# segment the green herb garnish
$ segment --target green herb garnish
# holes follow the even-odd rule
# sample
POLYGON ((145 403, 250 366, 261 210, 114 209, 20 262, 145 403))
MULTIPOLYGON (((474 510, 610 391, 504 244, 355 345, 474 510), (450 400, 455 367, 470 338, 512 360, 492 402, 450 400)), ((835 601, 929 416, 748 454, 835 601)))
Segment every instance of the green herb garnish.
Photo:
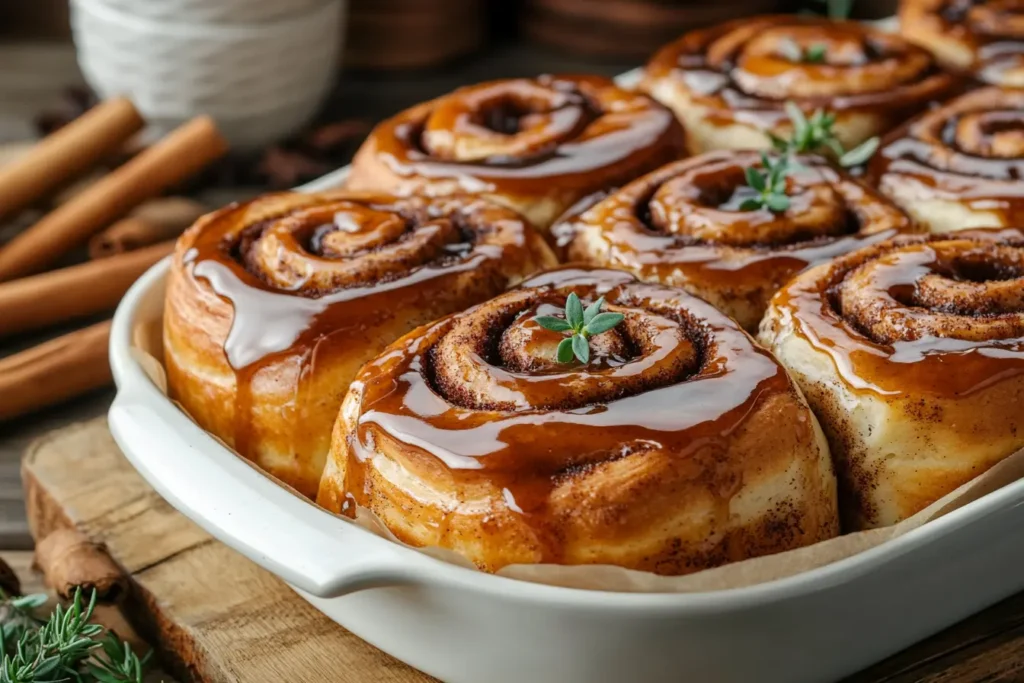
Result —
POLYGON ((786 101, 785 109, 794 129, 789 140, 769 133, 772 144, 775 149, 788 155, 804 153, 818 153, 829 149, 835 156, 842 167, 850 167, 860 165, 869 160, 879 146, 879 139, 874 137, 850 150, 845 150, 833 130, 836 119, 835 114, 818 109, 809 118, 794 102, 786 101))
POLYGON ((47 619, 39 619, 34 612, 48 600, 46 595, 33 595, 15 598, 2 597, 0 601, 0 650, 2 657, 0 664, 0 683, 142 683, 144 669, 149 656, 139 659, 125 642, 92 621, 97 592, 93 591, 88 604, 83 604, 81 591, 77 590, 71 603, 67 608, 58 605, 47 619))
POLYGON ((557 347, 556 358, 559 363, 570 363, 574 356, 583 364, 588 364, 590 356, 589 338, 610 330, 624 320, 623 314, 611 312, 599 312, 605 302, 604 297, 600 298, 584 310, 581 301, 575 293, 569 293, 565 306, 565 319, 554 316, 538 316, 534 319, 543 328, 557 332, 571 332, 572 334, 561 341, 557 347))
POLYGON ((778 49, 781 55, 790 61, 796 63, 821 63, 825 60, 827 45, 823 43, 816 43, 811 45, 804 50, 796 42, 791 39, 783 39, 778 45, 778 49))
MULTIPOLYGON (((818 4, 825 5, 825 10, 826 14, 830 19, 837 20, 841 20, 849 18, 854 4, 854 0, 814 0, 818 4)), ((807 10, 802 10, 801 13, 807 12, 807 10)))
POLYGON ((757 196, 746 199, 741 203, 739 208, 744 211, 750 211, 765 208, 773 212, 784 212, 790 207, 790 199, 786 192, 786 178, 791 171, 795 170, 795 165, 788 156, 784 155, 773 161, 766 153, 762 152, 761 157, 764 170, 761 171, 754 167, 748 167, 744 170, 747 183, 750 188, 757 192, 757 196))

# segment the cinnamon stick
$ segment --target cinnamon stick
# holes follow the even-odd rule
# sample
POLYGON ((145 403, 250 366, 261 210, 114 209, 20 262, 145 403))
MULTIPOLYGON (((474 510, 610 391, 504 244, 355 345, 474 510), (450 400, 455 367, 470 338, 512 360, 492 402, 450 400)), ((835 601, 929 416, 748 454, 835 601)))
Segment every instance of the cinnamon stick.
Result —
POLYGON ((98 601, 113 602, 124 596, 128 588, 126 576, 101 545, 92 541, 76 529, 64 528, 52 532, 36 545, 34 565, 44 574, 46 583, 63 599, 71 599, 78 588, 87 595, 95 588, 98 601))
POLYGON ((141 205, 124 218, 92 237, 89 243, 89 256, 94 259, 102 259, 163 241, 175 238, 207 211, 206 206, 185 197, 167 197, 150 200, 141 205))
POLYGON ((27 154, 0 168, 0 218, 4 218, 30 205, 72 178, 85 171, 116 150, 131 136, 143 127, 144 121, 132 103, 126 99, 119 98, 104 102, 94 107, 77 119, 36 144, 27 154))
POLYGON ((108 385, 112 380, 107 355, 107 349, 111 322, 106 321, 57 338, 16 354, 0 359, 0 420, 10 419, 108 385))
POLYGON ((0 558, 0 589, 6 597, 22 595, 20 580, 15 572, 6 561, 0 558))
POLYGON ((192 175, 224 153, 228 146, 209 117, 200 117, 180 127, 156 144, 141 153, 68 202, 55 209, 0 250, 0 282, 37 272, 52 264, 55 260, 145 200, 155 196, 192 175))
POLYGON ((122 254, 97 262, 90 262, 0 284, 0 337, 82 317, 113 309, 133 282, 151 266, 173 250, 174 242, 168 241, 132 252, 122 254))

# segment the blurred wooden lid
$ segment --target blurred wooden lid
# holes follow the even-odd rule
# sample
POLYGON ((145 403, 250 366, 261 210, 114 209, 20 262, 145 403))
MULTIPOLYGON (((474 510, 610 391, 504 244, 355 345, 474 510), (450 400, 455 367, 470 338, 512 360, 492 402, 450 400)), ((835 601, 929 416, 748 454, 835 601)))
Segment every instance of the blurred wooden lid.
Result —
POLYGON ((350 0, 344 57, 345 67, 376 69, 416 68, 434 66, 478 49, 483 43, 485 31, 485 17, 482 0, 350 0))
POLYGON ((640 58, 646 58, 660 46, 677 38, 686 31, 740 17, 773 12, 779 9, 781 0, 579 0, 527 0, 523 18, 523 28, 528 37, 537 42, 578 54, 640 58))

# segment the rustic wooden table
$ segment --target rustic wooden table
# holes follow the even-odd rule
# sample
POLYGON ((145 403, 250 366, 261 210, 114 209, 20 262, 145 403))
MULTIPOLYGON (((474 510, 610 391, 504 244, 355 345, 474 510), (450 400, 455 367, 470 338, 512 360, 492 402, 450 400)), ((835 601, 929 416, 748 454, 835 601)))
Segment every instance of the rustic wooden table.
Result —
MULTIPOLYGON (((1004 602, 850 679, 858 683, 925 681, 936 683, 959 683, 1024 681, 1024 593, 1004 602)), ((461 84, 492 78, 533 74, 546 71, 586 71, 613 75, 636 65, 623 63, 589 63, 522 46, 504 44, 476 58, 436 72, 390 76, 346 74, 327 106, 326 120, 348 118, 375 120, 461 84)), ((82 83, 71 46, 64 44, 0 44, 0 143, 28 139, 33 135, 32 118, 38 111, 57 104, 64 86, 82 83)), ((28 572, 28 553, 20 552, 33 544, 27 528, 19 469, 20 457, 29 443, 50 430, 105 413, 113 394, 108 389, 27 418, 0 425, 0 556, 12 561, 24 577, 28 572)), ((0 343, 0 357, 26 347, 60 331, 56 329, 45 334, 24 336, 0 343)), ((254 188, 239 188, 239 194, 251 194, 254 188)))

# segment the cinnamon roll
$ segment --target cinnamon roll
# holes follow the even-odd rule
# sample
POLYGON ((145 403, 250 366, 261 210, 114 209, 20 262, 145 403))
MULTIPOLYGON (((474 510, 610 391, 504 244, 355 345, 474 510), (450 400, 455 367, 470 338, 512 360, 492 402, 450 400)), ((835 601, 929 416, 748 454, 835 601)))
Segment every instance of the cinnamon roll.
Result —
POLYGON ((456 191, 481 193, 522 213, 539 228, 546 228, 569 207, 588 195, 623 183, 683 155, 683 131, 670 112, 646 96, 618 88, 610 80, 595 76, 541 76, 537 77, 494 81, 458 89, 450 94, 413 107, 378 125, 354 158, 347 186, 352 189, 380 189, 401 194, 443 195, 456 191))
POLYGON ((897 36, 880 32, 859 23, 790 15, 777 15, 742 19, 691 32, 658 51, 645 68, 641 89, 672 108, 685 126, 689 151, 693 154, 720 149, 758 149, 771 147, 769 133, 785 138, 792 134, 792 124, 785 114, 783 104, 790 99, 808 114, 820 108, 837 116, 832 131, 846 150, 886 131, 946 93, 954 79, 938 70, 932 55, 897 36))
POLYGON ((1024 224, 1024 91, 988 87, 967 93, 923 115, 895 133, 879 151, 869 166, 869 173, 882 191, 933 232, 948 232, 967 228, 1017 226, 1024 224))
POLYGON ((781 213, 767 209, 740 210, 744 200, 757 193, 746 185, 745 169, 762 167, 758 152, 718 151, 670 164, 623 187, 576 218, 557 224, 552 230, 570 260, 625 269, 642 279, 685 288, 732 316, 748 331, 755 331, 773 293, 794 275, 807 267, 869 244, 879 242, 913 228, 906 215, 873 190, 828 165, 821 157, 799 156, 800 168, 786 178, 789 207, 781 213))
POLYGON ((605 564, 674 575, 814 543, 837 534, 835 483, 825 441, 811 412, 783 368, 721 312, 681 290, 638 281, 623 271, 565 268, 536 276, 496 299, 414 330, 361 370, 342 406, 317 501, 331 511, 351 512, 355 504, 372 509, 401 541, 418 546, 438 546, 459 551, 487 572, 515 563, 605 564), (542 326, 540 316, 557 317, 571 292, 585 305, 623 316, 620 325, 590 338, 587 362, 559 363, 557 348, 569 337, 542 326))
POLYGON ((1024 6, 1017 0, 901 0, 899 5, 900 33, 909 40, 932 52, 940 63, 947 68, 970 73, 981 82, 1014 87, 1024 87, 1024 6))
POLYGON ((287 193, 270 195, 204 216, 179 239, 168 281, 164 319, 165 362, 171 395, 198 423, 251 461, 307 496, 315 495, 329 445, 331 428, 348 385, 358 368, 392 341, 421 324, 489 298, 535 270, 552 265, 555 259, 539 234, 513 211, 478 198, 460 196, 438 199, 406 198, 348 192, 317 195, 287 193))
POLYGON ((1024 232, 1016 229, 982 229, 947 235, 904 235, 845 256, 800 275, 776 295, 762 325, 760 339, 792 373, 821 422, 830 443, 840 483, 840 504, 844 519, 853 529, 889 525, 908 517, 979 474, 1024 445, 1024 415, 1019 408, 1024 398, 1024 232))

